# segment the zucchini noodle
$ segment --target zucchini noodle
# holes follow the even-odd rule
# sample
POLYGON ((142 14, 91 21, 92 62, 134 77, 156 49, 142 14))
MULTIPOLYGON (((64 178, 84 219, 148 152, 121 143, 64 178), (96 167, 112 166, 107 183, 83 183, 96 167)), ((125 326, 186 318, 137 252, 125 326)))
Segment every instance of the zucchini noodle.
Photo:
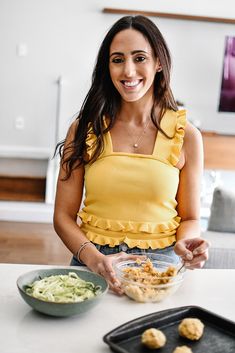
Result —
POLYGON ((90 299, 101 293, 101 286, 95 286, 92 282, 88 282, 80 278, 77 274, 73 272, 69 272, 68 275, 52 275, 36 281, 26 287, 26 293, 31 296, 41 300, 49 302, 62 303, 70 303, 81 302, 85 300, 90 299))

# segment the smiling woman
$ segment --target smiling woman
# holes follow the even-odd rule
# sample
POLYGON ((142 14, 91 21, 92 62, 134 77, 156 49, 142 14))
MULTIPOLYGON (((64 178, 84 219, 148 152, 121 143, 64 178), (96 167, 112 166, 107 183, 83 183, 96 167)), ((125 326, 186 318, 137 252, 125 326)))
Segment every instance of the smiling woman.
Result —
POLYGON ((153 97, 153 83, 156 72, 162 71, 160 63, 158 58, 156 58, 150 44, 144 36, 139 31, 132 29, 128 29, 120 32, 114 37, 110 47, 110 61, 109 65, 111 80, 124 101, 131 102, 142 98, 145 102, 143 104, 153 97))
POLYGON ((112 289, 119 293, 121 289, 112 267, 115 259, 136 259, 139 255, 149 252, 169 255, 176 264, 180 256, 188 268, 202 267, 207 257, 208 242, 200 238, 199 216, 200 202, 200 180, 203 162, 202 141, 199 131, 186 121, 186 111, 179 111, 170 87, 171 58, 167 45, 160 31, 152 21, 143 16, 127 16, 118 20, 107 33, 100 47, 92 78, 92 84, 76 120, 69 129, 66 139, 57 146, 61 155, 61 164, 57 187, 54 218, 55 229, 65 244, 74 255, 71 264, 79 266, 85 264, 93 271, 103 275, 109 282, 112 289), (84 207, 79 211, 85 184, 85 192, 84 207), (81 220, 81 225, 76 224, 77 215, 81 220))
MULTIPOLYGON (((109 64, 110 76, 115 87, 124 101, 129 102, 134 102, 138 100, 144 108, 152 99, 153 95, 155 74, 163 70, 162 69, 159 60, 155 55, 148 40, 144 37, 142 33, 133 29, 128 29, 117 33, 112 42, 110 48, 110 62, 109 64)), ((121 151, 124 146, 126 152, 134 152, 132 148, 141 151, 141 145, 144 141, 144 137, 148 134, 148 138, 152 138, 152 145, 153 147, 156 136, 156 129, 148 129, 151 122, 150 113, 145 117, 146 122, 137 126, 130 121, 129 122, 124 120, 125 127, 120 126, 123 132, 121 137, 124 138, 126 132, 126 141, 122 142, 118 132, 122 119, 120 115, 112 131, 112 135, 114 135, 114 144, 117 145, 117 151, 121 151), (131 147, 129 144, 130 137, 133 142, 131 147), (130 131, 135 131, 134 135, 130 131), (128 145, 129 150, 126 149, 128 145)))

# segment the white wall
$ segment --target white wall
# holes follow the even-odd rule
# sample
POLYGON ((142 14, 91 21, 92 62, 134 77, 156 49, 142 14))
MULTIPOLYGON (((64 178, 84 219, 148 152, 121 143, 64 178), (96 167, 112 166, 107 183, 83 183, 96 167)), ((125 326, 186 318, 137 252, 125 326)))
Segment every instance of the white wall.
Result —
MULTIPOLYGON (((229 0, 134 0, 85 0, 0 0, 0 40, 1 46, 0 69, 0 162, 5 173, 13 174, 19 168, 26 170, 19 159, 19 165, 14 157, 28 158, 27 166, 29 166, 30 158, 45 159, 52 155, 55 144, 55 128, 58 88, 57 79, 62 76, 59 134, 59 139, 63 139, 69 125, 82 102, 89 87, 91 75, 98 48, 107 30, 122 15, 105 14, 101 12, 104 7, 108 7, 179 13, 230 18, 235 14, 235 0, 229 0), (27 55, 22 57, 17 56, 17 48, 18 44, 26 44, 28 51, 27 55), (19 116, 24 117, 24 128, 20 130, 15 128, 15 119, 19 116)), ((173 59, 172 87, 176 98, 184 102, 189 112, 189 119, 201 120, 203 130, 214 130, 222 133, 235 134, 235 114, 218 113, 217 108, 221 81, 225 35, 235 35, 235 25, 152 18, 164 35, 170 47, 173 59)), ((53 205, 37 205, 34 209, 31 205, 25 205, 26 209, 21 212, 22 204, 0 203, 0 213, 4 219, 16 220, 16 215, 19 215, 19 220, 37 220, 44 213, 37 207, 42 207, 46 214, 42 220, 52 220, 53 205)), ((56 165, 49 163, 48 176, 47 201, 52 202, 55 183, 56 165)))
POLYGON ((46 177, 47 173, 48 161, 47 159, 34 159, 28 158, 30 159, 18 158, 1 158, 0 163, 0 175, 13 176, 20 176, 25 177, 23 176, 34 177, 46 177))
MULTIPOLYGON (((23 150, 24 146, 53 149, 55 144, 55 128, 57 89, 56 81, 61 74, 63 78, 59 137, 63 138, 73 115, 78 111, 89 85, 92 70, 98 47, 106 31, 120 15, 102 14, 103 7, 109 7, 180 13, 222 17, 231 17, 235 12, 235 1, 203 0, 198 1, 188 0, 134 0, 127 0, 123 3, 119 0, 88 0, 84 1, 72 0, 0 0, 0 40, 1 44, 0 71, 0 147, 16 147, 23 150), (16 55, 17 47, 20 43, 27 44, 28 55, 23 58, 16 55), (13 128, 16 116, 22 116, 26 122, 23 131, 13 128)), ((173 58, 173 68, 172 85, 176 98, 183 101, 188 109, 190 119, 200 119, 204 130, 214 130, 230 134, 235 132, 235 114, 217 112, 221 78, 225 35, 235 35, 235 25, 152 18, 163 32, 171 50, 173 58)))

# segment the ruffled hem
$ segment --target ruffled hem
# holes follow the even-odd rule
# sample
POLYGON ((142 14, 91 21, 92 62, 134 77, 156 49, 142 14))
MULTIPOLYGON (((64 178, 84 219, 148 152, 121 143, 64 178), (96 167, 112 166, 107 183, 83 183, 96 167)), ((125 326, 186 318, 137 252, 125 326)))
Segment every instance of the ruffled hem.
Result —
POLYGON ((175 166, 178 163, 182 147, 184 139, 185 134, 186 118, 186 111, 184 110, 180 110, 176 112, 177 114, 176 130, 175 135, 172 141, 172 145, 170 157, 170 163, 175 166))
POLYGON ((104 230, 109 230, 121 232, 138 233, 147 233, 151 234, 156 233, 162 233, 175 230, 179 225, 181 218, 177 216, 173 219, 162 223, 150 222, 140 222, 120 220, 115 220, 99 218, 97 216, 89 214, 83 211, 82 211, 77 214, 81 219, 83 223, 88 224, 94 227, 97 227, 104 230))
POLYGON ((127 244, 129 248, 137 247, 141 249, 160 249, 165 248, 172 245, 176 240, 175 235, 169 236, 165 238, 161 239, 131 239, 125 236, 121 238, 114 238, 103 235, 101 235, 91 231, 87 231, 89 232, 86 232, 86 237, 92 242, 96 244, 103 245, 108 245, 112 247, 119 245, 123 243, 127 244))

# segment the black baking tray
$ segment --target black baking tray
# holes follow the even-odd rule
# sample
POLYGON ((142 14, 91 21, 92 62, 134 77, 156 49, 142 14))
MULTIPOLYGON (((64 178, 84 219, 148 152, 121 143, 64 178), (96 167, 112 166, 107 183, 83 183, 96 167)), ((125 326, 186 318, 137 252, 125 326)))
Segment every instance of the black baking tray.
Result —
POLYGON ((193 353, 235 353, 235 322, 229 320, 200 307, 196 306, 185 306, 157 312, 143 316, 128 322, 118 327, 106 334, 103 338, 104 342, 108 344, 110 348, 113 352, 126 353, 148 353, 152 352, 165 353, 172 353, 174 349, 178 346, 186 345, 192 349, 193 353), (188 317, 194 317, 199 319, 205 324, 204 333, 201 339, 197 341, 192 341, 179 336, 178 331, 178 326, 182 319, 187 318, 188 317), (147 328, 156 328, 162 330, 166 336, 167 340, 166 345, 160 349, 149 349, 141 343, 141 335, 147 328))

